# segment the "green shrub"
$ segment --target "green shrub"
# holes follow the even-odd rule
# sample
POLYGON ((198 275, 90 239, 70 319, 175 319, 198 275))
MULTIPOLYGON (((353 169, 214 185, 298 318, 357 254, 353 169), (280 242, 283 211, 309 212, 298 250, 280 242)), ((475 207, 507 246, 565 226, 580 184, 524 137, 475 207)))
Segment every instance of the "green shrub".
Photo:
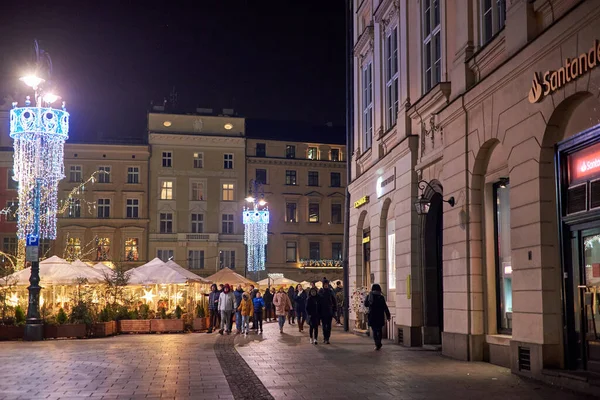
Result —
POLYGON ((83 323, 87 325, 91 325, 93 321, 92 314, 91 310, 87 303, 80 301, 73 308, 70 317, 70 322, 79 324, 83 323))
POLYGON ((175 318, 177 319, 181 319, 183 312, 182 308, 178 305, 177 304, 175 311, 175 318))
POLYGON ((164 307, 160 309, 160 318, 163 319, 168 319, 166 311, 166 307, 165 309, 164 307))
POLYGON ((68 317, 66 313, 63 308, 60 308, 58 313, 56 317, 56 322, 60 325, 66 324, 68 320, 68 317))
POLYGON ((203 304, 197 304, 196 309, 196 314, 198 318, 205 318, 206 316, 206 312, 203 304))
POLYGON ((140 305, 138 313, 139 313, 139 318, 142 319, 149 319, 150 309, 149 305, 145 304, 141 304, 143 305, 140 305))
POLYGON ((21 325, 25 324, 26 318, 25 313, 22 308, 18 305, 15 308, 14 313, 15 311, 15 321, 16 325, 21 325))

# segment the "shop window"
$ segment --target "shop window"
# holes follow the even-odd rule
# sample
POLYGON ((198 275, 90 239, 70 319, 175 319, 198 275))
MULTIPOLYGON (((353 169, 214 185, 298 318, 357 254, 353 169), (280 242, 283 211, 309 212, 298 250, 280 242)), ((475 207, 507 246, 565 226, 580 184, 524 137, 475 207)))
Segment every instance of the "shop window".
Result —
POLYGON ((389 289, 396 289, 396 259, 395 242, 396 244, 395 235, 395 219, 387 220, 387 283, 389 289))
POLYGON ((310 203, 309 206, 309 222, 312 223, 318 223, 320 220, 319 204, 317 203, 310 203))
POLYGON ((125 242, 125 260, 130 262, 133 261, 138 261, 139 259, 139 243, 138 238, 127 238, 125 242))
POLYGON ((220 263, 220 268, 226 268, 235 269, 235 251, 233 250, 221 250, 220 253, 219 257, 220 263))
POLYGON ((66 251, 66 259, 74 260, 80 258, 81 256, 82 247, 80 238, 70 237, 69 237, 67 242, 66 251))
POLYGON ((298 222, 297 217, 297 204, 295 203, 286 203, 286 222, 291 222, 293 223, 298 222))
POLYGON ((289 242, 286 242, 286 262, 296 262, 297 260, 297 243, 292 241, 292 242, 287 241, 289 242))
POLYGON ((496 277, 498 331, 500 333, 510 333, 512 328, 512 268, 511 255, 510 204, 509 197, 510 189, 508 180, 504 180, 494 184, 494 205, 495 213, 494 217, 495 239, 496 277))
POLYGON ((309 242, 309 258, 312 260, 319 260, 320 258, 320 243, 318 242, 309 242))
POLYGON ((97 238, 96 241, 96 260, 99 261, 105 261, 110 259, 110 239, 108 238, 97 238))
POLYGON ((204 250, 189 250, 188 253, 188 268, 191 269, 204 269, 204 250))

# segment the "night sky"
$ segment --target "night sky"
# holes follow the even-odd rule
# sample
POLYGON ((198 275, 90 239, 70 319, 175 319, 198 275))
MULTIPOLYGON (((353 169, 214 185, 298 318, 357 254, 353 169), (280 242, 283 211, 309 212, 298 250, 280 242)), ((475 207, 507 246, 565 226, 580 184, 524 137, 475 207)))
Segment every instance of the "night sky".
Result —
POLYGON ((343 126, 345 103, 345 61, 344 2, 340 0, 273 0, 126 1, 32 1, 28 2, 4 1, 0 14, 0 98, 23 88, 18 79, 26 71, 34 37, 40 41, 40 46, 51 54, 54 67, 53 81, 71 113, 71 137, 73 141, 94 142, 126 137, 143 138, 146 134, 146 113, 152 100, 157 104, 169 97, 174 86, 177 93, 177 109, 190 112, 197 107, 220 109, 233 107, 239 115, 249 118, 302 121, 323 125, 328 122, 343 126))

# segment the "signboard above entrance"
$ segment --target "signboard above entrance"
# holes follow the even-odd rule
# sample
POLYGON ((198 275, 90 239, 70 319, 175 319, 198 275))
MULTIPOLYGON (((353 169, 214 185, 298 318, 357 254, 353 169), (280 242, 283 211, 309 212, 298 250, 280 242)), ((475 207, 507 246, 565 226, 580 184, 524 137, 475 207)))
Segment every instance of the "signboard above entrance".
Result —
POLYGON ((369 196, 363 196, 363 197, 354 202, 354 208, 359 208, 364 205, 368 203, 369 203, 369 196))
POLYGON ((596 177, 600 177, 600 142, 582 150, 574 153, 568 156, 568 167, 569 171, 568 176, 569 186, 586 181, 596 177))
POLYGON ((390 170, 386 172, 377 179, 376 184, 376 189, 377 197, 379 198, 392 191, 395 189, 395 182, 396 178, 395 173, 395 167, 390 170))

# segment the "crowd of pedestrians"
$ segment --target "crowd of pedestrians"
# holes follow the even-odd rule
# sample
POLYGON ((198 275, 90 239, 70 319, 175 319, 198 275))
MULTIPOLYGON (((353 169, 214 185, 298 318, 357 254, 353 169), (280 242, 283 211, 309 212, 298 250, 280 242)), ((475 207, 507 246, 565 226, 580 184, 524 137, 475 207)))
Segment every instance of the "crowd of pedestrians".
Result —
MULTIPOLYGON (((337 282, 334 289, 327 279, 323 279, 321 289, 316 288, 316 282, 312 282, 310 287, 307 291, 299 283, 296 287, 290 286, 287 290, 281 286, 277 291, 273 288, 266 289, 264 295, 252 285, 246 292, 239 284, 235 290, 229 285, 212 285, 208 300, 210 326, 207 333, 218 330, 220 334, 232 334, 232 318, 235 314, 236 333, 248 335, 252 329, 257 333, 263 333, 263 321, 269 322, 277 320, 281 334, 283 335, 286 319, 289 326, 297 325, 298 332, 304 332, 304 325, 308 323, 310 344, 318 345, 320 326, 324 344, 330 344, 332 325, 333 320, 340 326, 345 301, 341 281, 337 282)), ((386 319, 390 320, 390 314, 379 284, 374 284, 365 301, 365 306, 369 309, 368 318, 377 350, 381 350, 383 329, 386 319)))

